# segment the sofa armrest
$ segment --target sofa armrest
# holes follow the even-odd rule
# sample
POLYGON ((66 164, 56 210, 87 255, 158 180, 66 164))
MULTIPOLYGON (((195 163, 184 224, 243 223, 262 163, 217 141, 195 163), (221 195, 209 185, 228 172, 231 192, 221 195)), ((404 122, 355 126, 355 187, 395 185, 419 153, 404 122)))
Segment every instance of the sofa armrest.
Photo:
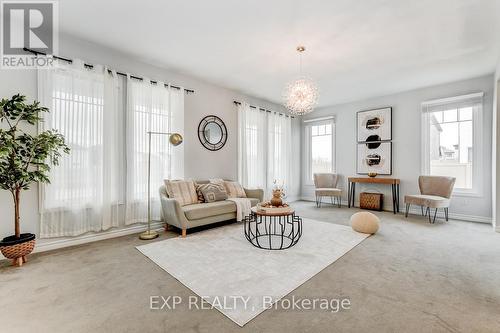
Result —
POLYGON ((248 198, 255 198, 259 200, 259 202, 262 202, 264 197, 264 193, 263 189, 247 189, 245 188, 244 190, 248 198))
POLYGON ((188 228, 188 221, 185 216, 184 212, 181 207, 178 201, 172 198, 169 198, 166 194, 164 187, 162 186, 160 189, 160 194, 162 213, 163 220, 169 225, 172 225, 184 230, 188 228))

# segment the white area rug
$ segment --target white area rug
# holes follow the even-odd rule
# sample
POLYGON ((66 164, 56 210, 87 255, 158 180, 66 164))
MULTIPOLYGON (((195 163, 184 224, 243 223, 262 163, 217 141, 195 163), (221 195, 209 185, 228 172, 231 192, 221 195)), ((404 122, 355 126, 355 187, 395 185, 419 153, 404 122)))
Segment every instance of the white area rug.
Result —
POLYGON ((285 296, 338 259, 365 239, 368 235, 355 232, 350 227, 303 218, 303 234, 298 243, 289 249, 269 251, 256 248, 247 241, 244 235, 243 224, 234 224, 193 234, 185 238, 175 238, 136 247, 137 249, 186 286, 240 326, 244 325, 270 306, 269 297, 275 302, 285 296), (240 296, 246 299, 248 303, 243 302, 240 296), (226 304, 220 304, 225 300, 226 304))

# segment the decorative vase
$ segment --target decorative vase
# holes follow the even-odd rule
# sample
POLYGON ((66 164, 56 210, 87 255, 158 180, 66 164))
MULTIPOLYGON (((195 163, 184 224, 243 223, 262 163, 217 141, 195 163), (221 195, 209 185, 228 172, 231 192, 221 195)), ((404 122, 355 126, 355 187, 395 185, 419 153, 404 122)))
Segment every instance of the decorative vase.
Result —
POLYGON ((273 191, 273 196, 270 201, 272 206, 277 207, 283 206, 281 205, 283 204, 282 197, 282 190, 278 189, 274 190, 273 191))
POLYGON ((14 266, 20 266, 27 261, 26 256, 32 252, 35 246, 35 235, 30 233, 25 233, 20 235, 20 239, 13 236, 5 237, 0 243, 0 250, 5 257, 12 260, 14 266))

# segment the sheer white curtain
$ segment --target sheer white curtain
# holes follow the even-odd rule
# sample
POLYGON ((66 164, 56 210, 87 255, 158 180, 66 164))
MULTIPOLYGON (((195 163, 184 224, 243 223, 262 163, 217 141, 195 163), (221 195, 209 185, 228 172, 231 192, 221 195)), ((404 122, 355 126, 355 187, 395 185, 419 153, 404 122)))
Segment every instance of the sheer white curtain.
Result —
POLYGON ((242 103, 238 108, 238 158, 239 180, 242 185, 249 188, 261 188, 265 190, 265 196, 269 197, 275 180, 280 184, 284 184, 285 190, 291 187, 291 118, 277 113, 261 111, 259 108, 252 108, 248 103, 242 103))
POLYGON ((118 150, 120 132, 119 131, 120 124, 116 121, 119 111, 118 98, 105 98, 106 93, 116 97, 119 87, 115 75, 110 77, 103 67, 97 65, 92 69, 85 68, 82 60, 76 60, 70 65, 59 64, 57 68, 49 70, 39 70, 38 74, 39 98, 43 105, 49 107, 50 113, 44 115, 44 120, 41 124, 42 129, 56 129, 65 136, 66 142, 71 149, 71 154, 63 156, 59 165, 52 168, 50 176, 51 184, 40 186, 41 212, 41 237, 75 236, 90 231, 101 231, 119 224, 119 187, 121 172, 118 150))
POLYGON ((151 193, 148 193, 148 131, 157 132, 175 132, 183 133, 183 121, 184 93, 183 89, 167 88, 161 81, 154 85, 150 84, 149 79, 145 78, 141 81, 131 78, 127 78, 127 143, 126 147, 127 167, 126 214, 126 224, 141 222, 147 222, 147 208, 148 194, 151 200, 152 220, 160 220, 160 204, 158 190, 164 179, 173 177, 178 178, 183 178, 183 146, 172 147, 169 142, 169 136, 157 134, 151 136, 151 193))
POLYGON ((238 106, 238 120, 239 124, 238 129, 238 175, 239 181, 244 187, 251 188, 265 188, 267 183, 266 166, 266 161, 267 157, 266 150, 267 122, 267 117, 266 112, 264 112, 250 108, 250 104, 243 103, 238 106))
POLYGON ((271 191, 275 181, 280 185, 284 185, 285 193, 287 193, 294 187, 292 186, 291 171, 292 162, 291 155, 291 118, 274 112, 267 115, 268 119, 267 172, 267 182, 266 190, 268 194, 271 191))

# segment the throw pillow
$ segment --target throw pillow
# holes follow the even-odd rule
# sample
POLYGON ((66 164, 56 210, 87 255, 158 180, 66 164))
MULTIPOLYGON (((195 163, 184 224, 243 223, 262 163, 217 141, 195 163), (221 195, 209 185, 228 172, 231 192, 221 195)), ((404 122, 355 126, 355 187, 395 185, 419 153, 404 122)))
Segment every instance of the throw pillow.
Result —
POLYGON ((202 192, 204 199, 207 203, 226 200, 228 197, 227 193, 223 185, 216 184, 212 183, 207 183, 209 184, 205 184, 199 185, 200 191, 202 192))
POLYGON ((247 197, 245 192, 243 188, 238 182, 226 181, 224 183, 227 191, 230 198, 245 198, 247 197))
POLYGON ((190 180, 164 180, 165 184, 167 193, 169 197, 177 200, 181 206, 183 206, 191 204, 198 203, 198 195, 197 197, 194 181, 190 180))
POLYGON ((202 192, 201 191, 201 184, 199 184, 195 183, 196 192, 198 197, 198 203, 202 203, 206 201, 205 200, 202 192))

